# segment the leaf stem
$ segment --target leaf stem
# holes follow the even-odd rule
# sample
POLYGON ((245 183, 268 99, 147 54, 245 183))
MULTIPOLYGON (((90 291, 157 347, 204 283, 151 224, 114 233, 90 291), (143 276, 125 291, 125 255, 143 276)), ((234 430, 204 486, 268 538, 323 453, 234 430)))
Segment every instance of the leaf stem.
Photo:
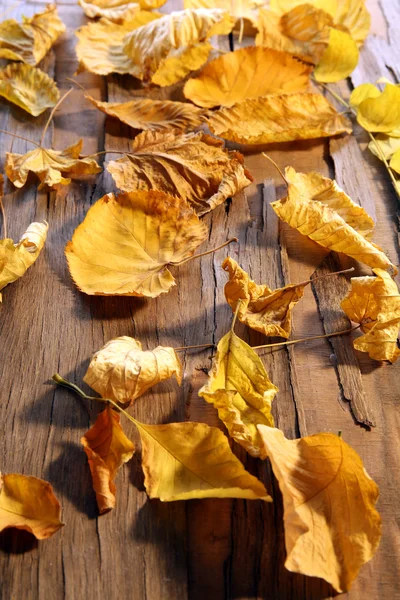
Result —
POLYGON ((76 81, 76 80, 72 78, 66 77, 65 80, 69 82, 74 84, 86 93, 87 91, 85 87, 80 83, 76 81))
POLYGON ((2 217, 3 233, 4 239, 7 239, 7 222, 6 215, 3 202, 4 192, 4 179, 2 175, 0 175, 0 210, 2 217))
POLYGON ((213 249, 204 252, 199 254, 194 255, 177 263, 173 263, 173 266, 181 266, 192 260, 214 253, 219 250, 232 243, 233 242, 238 242, 238 238, 235 237, 228 240, 219 246, 213 249))
POLYGON ((102 151, 99 151, 99 152, 87 155, 82 155, 82 158, 88 158, 103 155, 111 153, 119 154, 123 155, 127 153, 126 151, 117 151, 106 150, 102 151))
POLYGON ((289 186, 289 185, 288 181, 280 168, 277 164, 270 156, 265 153, 262 153, 262 154, 265 158, 271 162, 276 169, 287 186, 289 186))
POLYGON ((236 309, 234 315, 231 325, 230 332, 233 333, 239 310, 240 306, 242 300, 240 298, 237 303, 236 309))
POLYGON ((329 273, 322 275, 317 276, 306 281, 295 285, 306 285, 310 283, 312 283, 318 280, 331 277, 336 275, 348 273, 352 272, 356 269, 354 267, 350 267, 350 268, 345 269, 329 273))
POLYGON ((360 328, 360 325, 343 330, 322 335, 307 337, 288 341, 262 345, 258 346, 252 347, 253 350, 265 348, 275 347, 282 346, 286 346, 308 341, 333 337, 349 333, 356 330, 360 328))
POLYGON ((192 345, 180 347, 178 347, 172 348, 176 351, 183 351, 187 350, 192 349, 204 348, 215 347, 215 344, 202 344, 198 345, 192 345))
POLYGON ((41 146, 40 144, 35 141, 32 140, 14 133, 6 131, 7 130, 0 129, 0 133, 3 133, 23 140, 36 146, 40 148, 41 146))
POLYGON ((73 90, 72 86, 59 100, 53 108, 45 125, 42 134, 40 142, 40 146, 43 146, 45 135, 56 111, 59 107, 73 90))

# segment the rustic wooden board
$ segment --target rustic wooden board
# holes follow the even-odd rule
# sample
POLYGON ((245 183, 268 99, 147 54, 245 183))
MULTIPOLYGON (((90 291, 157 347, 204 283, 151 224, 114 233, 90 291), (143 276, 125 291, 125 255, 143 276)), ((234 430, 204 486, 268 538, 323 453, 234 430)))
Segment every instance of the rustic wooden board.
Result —
MULTIPOLYGON (((115 511, 98 518, 86 457, 78 442, 99 411, 49 382, 55 370, 80 384, 92 353, 117 334, 137 336, 148 349, 160 344, 183 345, 215 342, 228 330, 232 314, 222 295, 226 277, 220 262, 229 253, 258 281, 274 285, 303 281, 319 269, 327 253, 278 221, 268 204, 286 190, 258 149, 242 148, 255 182, 235 198, 203 218, 210 230, 208 248, 236 235, 240 243, 177 269, 178 284, 167 296, 154 300, 126 298, 91 298, 80 293, 71 282, 63 254, 64 246, 92 203, 114 187, 107 173, 87 182, 75 182, 61 192, 38 192, 34 178, 18 193, 9 184, 5 200, 10 235, 17 239, 32 220, 48 219, 51 227, 44 253, 24 278, 4 290, 0 322, 1 360, 1 470, 23 472, 50 480, 62 502, 65 528, 48 541, 37 543, 24 533, 9 530, 0 535, 0 593, 3 599, 83 600, 106 598, 218 600, 223 598, 322 600, 335 595, 325 582, 292 574, 285 570, 281 498, 267 462, 255 461, 234 443, 234 451, 250 471, 262 478, 274 497, 274 504, 236 500, 205 500, 164 504, 146 499, 138 455, 118 474, 118 499, 115 511)), ((280 390, 273 407, 276 423, 291 437, 325 431, 342 431, 344 439, 355 447, 382 491, 379 507, 383 520, 383 540, 376 558, 363 569, 348 596, 349 600, 399 598, 400 555, 397 508, 400 479, 398 366, 383 366, 354 351, 348 342, 343 351, 330 339, 260 353, 271 378, 280 390), (351 394, 363 399, 376 427, 369 431, 355 423, 349 403, 351 394), (337 368, 344 351, 349 360, 348 369, 337 368)), ((365 151, 366 139, 357 129, 355 137, 268 146, 268 153, 282 167, 289 164, 302 171, 316 170, 335 177, 357 201, 376 213, 377 222, 376 241, 388 251, 394 262, 399 262, 397 202, 381 164, 365 151)), ((133 416, 150 423, 196 420, 219 426, 215 411, 196 394, 205 380, 211 354, 210 350, 184 352, 185 379, 181 388, 173 380, 158 385, 133 405, 133 416)), ((46 139, 56 148, 64 147, 83 136, 85 153, 126 149, 134 132, 96 111, 78 91, 74 91, 59 111, 46 139)), ((354 86, 382 75, 397 76, 398 13, 390 0, 382 0, 382 7, 372 1, 374 39, 370 38, 353 79, 354 86)), ((69 31, 41 65, 54 75, 61 89, 67 89, 76 67, 73 30, 85 22, 80 6, 65 0, 57 5, 69 31)), ((330 329, 332 316, 326 312, 324 289, 315 286, 295 309, 293 338, 318 334, 330 329)), ((96 98, 115 100, 143 93, 130 77, 101 78, 85 73, 78 79, 96 98)), ((35 120, 3 100, 0 104, 0 128, 38 140, 46 116, 35 120)), ((23 152, 31 148, 26 142, 1 135, 1 162, 7 150, 23 152)), ((18 5, 8 16, 30 15, 45 3, 31 2, 18 5)), ((253 345, 263 344, 266 338, 238 324, 237 332, 253 345)), ((152 94, 179 99, 180 86, 152 94)), ((170 0, 164 10, 180 8, 180 2, 170 0)), ((127 424, 126 433, 136 440, 135 431, 127 424)), ((3 10, 10 7, 10 0, 3 0, 3 10)), ((347 83, 339 88, 346 95, 347 83)))

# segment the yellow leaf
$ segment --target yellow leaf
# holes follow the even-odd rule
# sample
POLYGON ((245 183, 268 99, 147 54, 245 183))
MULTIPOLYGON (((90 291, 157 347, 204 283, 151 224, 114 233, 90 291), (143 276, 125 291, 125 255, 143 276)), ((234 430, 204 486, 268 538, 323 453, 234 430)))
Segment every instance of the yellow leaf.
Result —
POLYGON ((76 179, 86 175, 90 175, 102 172, 101 168, 93 158, 78 158, 82 149, 82 139, 79 142, 61 151, 39 147, 23 155, 14 153, 6 152, 6 160, 5 169, 7 176, 14 185, 19 188, 24 186, 28 178, 29 172, 34 172, 41 182, 38 189, 42 189, 45 185, 51 188, 56 188, 62 185, 68 185, 72 179, 76 179))
POLYGON ((226 426, 231 437, 240 444, 253 456, 266 457, 265 452, 257 430, 257 424, 275 426, 271 411, 272 400, 279 389, 269 379, 262 362, 254 350, 231 330, 219 341, 216 354, 207 384, 200 389, 199 396, 203 397, 206 401, 214 405, 218 412, 219 417, 226 426))
POLYGON ((378 88, 374 85, 370 83, 366 83, 358 86, 353 90, 350 96, 349 100, 349 104, 354 107, 358 107, 362 101, 368 98, 375 98, 379 97, 381 93, 378 88))
POLYGON ((77 286, 88 295, 122 295, 156 297, 169 291, 176 283, 173 276, 167 267, 171 265, 177 265, 182 261, 192 256, 197 246, 207 238, 207 228, 183 200, 171 197, 161 192, 152 191, 118 195, 108 194, 97 201, 89 210, 84 220, 75 231, 72 240, 66 247, 66 254, 71 274, 77 286))
POLYGON ((85 376, 83 380, 104 398, 108 398, 124 405, 130 405, 155 384, 174 376, 181 385, 183 372, 181 363, 174 349, 170 347, 157 346, 153 351, 143 351, 140 341, 123 335, 108 342, 93 356, 85 376))
POLYGON ((400 138, 391 138, 392 140, 396 140, 396 145, 397 149, 396 150, 393 154, 390 161, 390 167, 395 171, 400 174, 400 138))
POLYGON ((287 168, 285 174, 288 184, 288 196, 271 204, 274 210, 279 217, 293 227, 326 249, 341 252, 372 267, 376 267, 397 272, 397 270, 380 248, 370 242, 362 235, 361 231, 370 231, 371 218, 360 208, 354 205, 354 211, 351 205, 344 203, 344 209, 340 215, 335 206, 335 201, 339 201, 339 210, 341 197, 333 196, 334 203, 330 205, 329 199, 323 199, 323 195, 316 200, 313 196, 312 186, 301 186, 308 175, 297 174, 293 168, 287 168), (356 223, 360 218, 360 230, 358 231, 348 223, 356 223))
MULTIPOLYGON (((30 266, 36 261, 43 247, 46 240, 48 228, 48 224, 45 221, 41 223, 35 222, 31 224, 22 236, 18 244, 14 244, 13 240, 9 238, 0 240, 0 291, 7 285, 22 277, 30 266)), ((0 303, 2 298, 0 293, 0 303)))
POLYGON ((142 98, 122 103, 111 103, 98 101, 85 93, 85 97, 104 113, 116 118, 135 129, 162 131, 174 129, 182 131, 189 129, 193 129, 200 125, 202 110, 188 103, 163 100, 154 100, 142 98))
POLYGON ((242 464, 231 451, 228 440, 219 429, 202 423, 185 422, 162 425, 148 425, 137 423, 142 441, 142 465, 145 476, 145 487, 150 498, 158 498, 162 501, 186 500, 197 498, 242 498, 251 500, 260 499, 266 501, 271 500, 263 484, 244 469, 242 464))
POLYGON ((259 431, 283 496, 286 557, 285 567, 290 571, 327 580, 339 593, 347 591, 358 574, 360 568, 373 557, 378 547, 381 535, 381 519, 375 508, 379 493, 378 487, 368 475, 358 454, 338 436, 331 433, 324 433, 289 441, 280 430, 259 425, 259 431))
POLYGON ((333 136, 344 132, 351 133, 351 125, 349 121, 338 113, 330 103, 320 94, 302 93, 296 93, 278 96, 269 96, 246 100, 230 108, 223 108, 210 114, 208 118, 209 127, 213 133, 226 139, 245 144, 262 144, 333 136))
POLYGON ((124 191, 145 190, 158 189, 170 195, 186 199, 200 216, 211 210, 250 184, 253 178, 243 165, 243 157, 240 153, 226 151, 223 147, 223 142, 202 132, 185 134, 173 131, 160 133, 156 132, 144 132, 136 137, 132 147, 133 153, 115 161, 110 161, 107 166, 117 186, 124 191))
POLYGON ((89 18, 103 17, 115 22, 122 22, 131 19, 135 14, 141 10, 149 10, 161 7, 167 0, 139 0, 135 1, 127 0, 78 0, 78 1, 84 12, 89 18))
POLYGON ((356 43, 348 33, 331 28, 329 41, 329 45, 325 50, 314 71, 314 76, 317 81, 324 82, 336 82, 346 78, 351 74, 356 67, 358 62, 359 56, 358 48, 356 43))
POLYGON ((47 53, 58 38, 66 29, 57 12, 57 7, 53 4, 49 4, 43 12, 35 14, 32 18, 23 17, 22 23, 18 23, 16 20, 12 19, 7 20, 0 23, 0 57, 10 60, 18 60, 33 65, 37 65, 47 53))
POLYGON ((207 64, 196 78, 188 80, 184 88, 184 93, 187 98, 200 106, 209 108, 220 105, 230 107, 237 103, 247 99, 272 94, 280 94, 307 91, 309 87, 309 76, 311 72, 311 68, 299 62, 287 53, 277 51, 261 47, 246 47, 236 51, 223 55, 207 64))
POLYGON ((11 63, 4 69, 0 71, 0 95, 29 113, 34 116, 40 115, 48 108, 55 106, 59 98, 59 93, 55 81, 41 70, 24 63, 11 63))
POLYGON ((358 351, 368 352, 370 357, 376 360, 387 360, 394 363, 400 355, 397 341, 400 324, 400 297, 397 286, 389 274, 378 268, 373 270, 376 276, 355 277, 351 279, 351 290, 341 304, 345 313, 352 321, 360 324, 364 335, 354 340, 354 346, 358 351))
POLYGON ((107 512, 115 507, 116 499, 116 487, 114 481, 117 472, 121 466, 132 458, 135 450, 134 444, 124 434, 120 421, 120 416, 109 406, 98 415, 95 423, 80 440, 87 455, 92 476, 94 489, 100 514, 107 512))
MULTIPOLYGON (((379 134, 375 136, 375 141, 371 141, 368 145, 368 149, 378 158, 382 161, 382 154, 386 159, 387 160, 394 156, 400 148, 400 137, 392 137, 391 135, 379 134), (380 150, 376 149, 378 144, 379 149, 380 150)), ((392 168, 397 171, 397 169, 391 164, 392 168)))
POLYGON ((303 297, 304 289, 311 281, 295 285, 289 285, 272 291, 267 285, 257 285, 241 267, 231 257, 227 257, 222 264, 223 269, 228 272, 229 280, 226 284, 224 290, 226 299, 234 313, 237 308, 237 303, 240 301, 237 317, 243 323, 267 336, 280 336, 288 339, 291 332, 291 311, 297 302, 303 297))
POLYGON ((241 19, 245 18, 253 21, 256 17, 256 12, 259 7, 267 4, 267 0, 184 0, 184 9, 193 9, 204 8, 208 9, 217 8, 225 10, 237 19, 241 19))
MULTIPOLYGON (((368 96, 358 104, 357 111, 357 120, 362 127, 368 131, 388 133, 400 126, 400 88, 392 84, 387 84, 382 92, 377 96, 371 94, 371 88, 368 88, 370 92, 368 96)), ((354 95, 352 99, 354 104, 354 95)))
POLYGON ((9 528, 15 528, 28 531, 38 539, 45 539, 51 536, 64 525, 61 521, 61 508, 50 484, 38 478, 14 473, 15 474, 0 474, 0 531, 9 528))

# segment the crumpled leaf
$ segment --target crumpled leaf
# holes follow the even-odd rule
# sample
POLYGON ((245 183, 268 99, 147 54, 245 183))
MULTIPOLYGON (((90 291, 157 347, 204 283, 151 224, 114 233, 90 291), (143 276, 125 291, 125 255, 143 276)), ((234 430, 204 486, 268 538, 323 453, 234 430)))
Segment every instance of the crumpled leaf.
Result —
POLYGON ((373 270, 376 276, 355 277, 351 279, 351 289, 340 305, 350 320, 359 324, 364 335, 354 340, 354 346, 357 350, 368 353, 370 357, 376 360, 387 360, 392 363, 396 361, 400 354, 397 342, 400 324, 400 296, 396 283, 385 270, 377 268, 373 270))
POLYGON ((246 144, 262 144, 333 136, 342 133, 352 133, 351 123, 336 111, 334 107, 320 94, 306 93, 295 93, 279 96, 269 96, 246 100, 230 108, 223 108, 209 114, 208 123, 211 130, 214 134, 235 142, 246 144))
POLYGON ((378 547, 381 536, 381 519, 375 508, 379 493, 378 487, 368 475, 358 454, 336 434, 324 433, 289 441, 279 429, 259 425, 259 431, 283 496, 286 557, 285 567, 290 571, 324 579, 340 593, 347 591, 358 574, 360 568, 373 557, 378 547))
POLYGON ((173 129, 183 131, 189 129, 194 129, 200 125, 202 110, 188 103, 163 100, 154 100, 142 98, 122 103, 112 103, 99 101, 85 93, 85 97, 104 113, 117 119, 135 129, 159 131, 164 131, 173 129))
POLYGON ((48 4, 43 12, 35 14, 32 18, 23 17, 22 24, 13 19, 9 19, 0 23, 0 57, 10 60, 17 60, 34 66, 38 64, 47 53, 58 38, 66 29, 65 26, 58 16, 56 4, 48 4))
POLYGON ((83 380, 104 398, 111 399, 123 405, 129 405, 153 386, 162 381, 174 376, 181 385, 183 371, 181 363, 174 349, 170 347, 157 346, 153 351, 143 351, 140 341, 130 337, 122 336, 109 341, 97 352, 93 356, 85 376, 83 380))
POLYGON ((357 121, 366 131, 375 132, 389 133, 400 127, 400 87, 387 83, 382 93, 371 84, 363 84, 353 90, 350 99, 350 104, 357 109, 357 121))
POLYGON ((115 22, 122 22, 131 19, 135 14, 141 10, 150 10, 158 8, 165 4, 166 0, 137 0, 133 2, 130 0, 78 0, 78 1, 84 12, 89 18, 103 17, 115 22))
POLYGON ((256 429, 258 424, 274 426, 274 421, 271 412, 272 401, 278 389, 269 379, 262 362, 254 350, 231 330, 218 342, 217 353, 209 377, 209 381, 199 391, 199 396, 203 397, 206 401, 214 405, 218 412, 219 417, 226 426, 231 437, 245 448, 249 454, 262 458, 266 457, 263 444, 256 429))
POLYGON ((197 498, 242 498, 251 500, 258 499, 270 502, 271 499, 262 483, 244 469, 243 465, 231 451, 227 437, 217 428, 202 423, 184 422, 161 425, 150 425, 137 423, 142 443, 142 465, 145 476, 145 487, 150 498, 158 498, 162 501, 186 500, 197 498))
MULTIPOLYGON (((48 228, 47 222, 43 221, 42 223, 33 222, 29 226, 17 244, 14 244, 13 240, 9 238, 0 240, 0 291, 7 285, 22 277, 30 266, 36 261, 43 247, 46 240, 48 228)), ((0 302, 3 299, 0 293, 0 302)))
POLYGON ((237 19, 248 19, 251 21, 255 21, 257 14, 257 9, 266 4, 267 4, 267 0, 184 0, 184 9, 191 9, 206 8, 208 9, 217 8, 225 10, 237 19))
POLYGON ((233 312, 236 312, 238 300, 240 304, 237 314, 237 318, 251 328, 271 337, 277 336, 288 338, 291 332, 291 312, 296 303, 303 297, 305 287, 309 285, 310 281, 298 284, 292 284, 273 290, 266 285, 257 285, 232 257, 227 257, 222 264, 223 269, 228 272, 229 280, 224 287, 225 297, 233 312))
POLYGON ((49 483, 36 477, 13 473, 11 474, 0 474, 0 531, 9 528, 14 528, 30 532, 39 540, 49 538, 64 525, 61 521, 61 507, 49 483))
POLYGON ((358 48, 356 43, 348 33, 331 28, 329 40, 329 43, 316 67, 314 71, 314 76, 317 81, 324 82, 336 82, 346 78, 351 74, 358 64, 359 54, 358 48))
POLYGON ((58 89, 54 80, 45 73, 39 69, 23 63, 10 63, 4 69, 0 70, 0 95, 26 111, 33 116, 37 116, 41 114, 48 108, 55 106, 60 97, 58 89))
POLYGON ((189 207, 185 201, 157 191, 145 192, 141 191, 122 195, 107 194, 97 201, 89 210, 84 220, 75 231, 71 242, 67 244, 65 251, 72 277, 81 291, 91 295, 119 295, 155 297, 167 292, 177 283, 167 267, 171 265, 177 265, 182 261, 192 256, 197 246, 205 240, 208 232, 206 227, 189 207))
POLYGON ((281 94, 293 92, 301 92, 309 90, 309 79, 311 68, 301 63, 289 54, 261 47, 246 47, 223 55, 208 63, 196 78, 189 79, 186 83, 184 89, 185 96, 199 106, 210 108, 217 106, 231 106, 246 99, 273 94, 281 94))
MULTIPOLYGON (((313 185, 303 185, 307 179, 307 175, 297 173, 291 166, 285 170, 285 176, 288 182, 288 196, 278 201, 271 203, 272 208, 281 219, 323 247, 337 252, 341 252, 371 267, 377 267, 397 273, 397 269, 379 247, 369 241, 362 235, 361 231, 369 232, 371 219, 363 210, 344 201, 343 209, 340 214, 336 211, 335 202, 339 201, 339 208, 344 197, 333 195, 333 204, 323 196, 313 199, 313 185), (358 220, 357 211, 360 219, 360 230, 356 229, 348 223, 354 223, 358 220)), ((313 174, 308 183, 312 183, 313 174)))
POLYGON ((88 459, 93 481, 93 485, 100 514, 110 511, 116 506, 116 488, 114 479, 120 467, 131 459, 135 450, 134 444, 125 435, 120 422, 120 416, 109 406, 98 415, 95 423, 80 440, 88 459))
POLYGON ((222 141, 202 132, 185 134, 171 131, 162 133, 156 132, 143 132, 135 138, 132 147, 133 152, 115 161, 110 161, 107 165, 107 169, 111 174, 117 186, 124 191, 159 189, 172 196, 176 196, 187 200, 200 216, 213 209, 251 183, 253 179, 243 164, 243 157, 240 153, 224 150, 222 141))
POLYGON ((83 143, 80 139, 76 144, 72 145, 61 151, 39 147, 23 155, 14 153, 6 152, 6 159, 5 170, 7 176, 14 185, 18 188, 24 187, 30 172, 34 172, 41 182, 38 189, 41 189, 46 186, 50 188, 57 188, 62 185, 68 185, 72 179, 76 179, 86 175, 91 175, 101 172, 102 169, 93 157, 79 158, 82 148, 83 143))

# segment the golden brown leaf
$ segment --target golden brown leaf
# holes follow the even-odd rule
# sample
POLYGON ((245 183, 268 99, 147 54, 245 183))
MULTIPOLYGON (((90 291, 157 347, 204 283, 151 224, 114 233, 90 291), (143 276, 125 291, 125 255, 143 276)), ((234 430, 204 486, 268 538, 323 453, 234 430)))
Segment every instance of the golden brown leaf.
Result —
POLYGON ((226 151, 223 147, 223 142, 202 132, 185 134, 171 131, 166 133, 152 132, 144 132, 135 138, 132 149, 133 153, 115 161, 110 161, 107 167, 118 187, 124 191, 159 189, 172 196, 176 196, 188 201, 200 216, 213 209, 251 183, 252 177, 243 165, 243 157, 240 153, 226 151))
POLYGON ((92 476, 94 489, 100 514, 107 512, 115 507, 116 499, 116 487, 114 481, 117 472, 121 466, 132 458, 135 450, 134 444, 124 434, 120 421, 120 416, 109 406, 98 415, 95 423, 80 440, 87 455, 92 476))
POLYGON ((358 48, 356 43, 348 33, 331 28, 328 46, 322 55, 314 71, 314 76, 317 81, 322 82, 336 82, 346 78, 351 74, 358 64, 359 54, 358 48))
POLYGON ((48 4, 46 8, 43 12, 35 14, 32 18, 23 17, 22 23, 18 23, 16 20, 12 19, 7 20, 0 23, 0 57, 10 60, 18 60, 34 66, 38 64, 47 53, 58 38, 65 30, 65 26, 58 16, 57 7, 53 4, 48 4))
POLYGON ((78 0, 78 1, 84 12, 89 18, 103 17, 115 22, 122 22, 133 18, 136 13, 142 10, 150 10, 161 7, 167 0, 138 0, 134 1, 130 0, 78 0))
POLYGON ((64 525, 61 521, 61 508, 50 484, 36 477, 13 473, 14 474, 0 474, 0 531, 9 528, 14 528, 30 532, 38 539, 45 539, 51 536, 64 525))
POLYGON ((387 360, 394 363, 400 355, 400 351, 397 342, 400 324, 400 296, 396 283, 387 272, 377 268, 373 270, 376 276, 355 277, 351 279, 351 290, 341 304, 345 313, 352 321, 360 324, 364 335, 354 340, 354 346, 357 350, 368 353, 370 357, 376 360, 387 360))
POLYGON ((14 185, 19 188, 24 186, 28 178, 29 172, 34 172, 41 182, 38 189, 42 189, 45 185, 51 188, 56 188, 62 185, 68 185, 72 180, 88 175, 99 173, 102 169, 93 158, 88 157, 84 158, 79 158, 82 148, 82 139, 77 143, 61 151, 39 147, 23 155, 14 153, 6 152, 6 162, 5 169, 7 176, 14 185))
POLYGON ((368 475, 358 454, 338 436, 331 433, 323 433, 295 440, 287 440, 281 430, 260 425, 259 431, 283 496, 286 554, 285 567, 290 571, 304 575, 323 578, 339 592, 347 591, 358 574, 360 568, 373 557, 378 547, 381 536, 381 519, 375 508, 379 493, 378 487, 368 475))
POLYGON ((226 426, 231 437, 240 444, 253 456, 265 457, 265 451, 257 429, 258 424, 274 426, 274 422, 271 412, 272 401, 278 389, 269 379, 262 362, 254 350, 231 330, 219 341, 216 354, 207 384, 200 389, 199 396, 203 397, 206 401, 214 405, 218 412, 219 417, 226 426))
POLYGON ((169 291, 176 283, 174 277, 168 269, 168 265, 176 265, 193 255, 195 248, 207 238, 207 228, 190 208, 185 201, 157 191, 145 192, 141 191, 117 196, 110 194, 105 195, 90 208, 84 220, 75 231, 72 240, 66 247, 66 254, 71 274, 77 286, 88 295, 122 295, 156 297, 169 291))
POLYGON ((41 114, 48 108, 55 106, 59 98, 59 92, 54 80, 45 73, 39 69, 23 63, 10 63, 7 67, 0 71, 0 95, 23 109, 33 116, 37 116, 41 114))
POLYGON ((291 312, 296 303, 303 297, 304 289, 311 281, 294 285, 292 284, 272 291, 267 285, 257 285, 232 257, 227 257, 222 264, 223 269, 228 272, 229 280, 226 284, 224 290, 226 299, 234 313, 237 308, 237 303, 240 301, 237 317, 243 323, 267 336, 279 336, 289 338, 291 331, 291 312))
POLYGON ((184 93, 187 98, 200 106, 209 108, 217 106, 231 106, 246 99, 273 94, 283 94, 293 92, 301 92, 309 90, 309 79, 311 68, 294 59, 290 54, 260 47, 246 47, 221 56, 207 64, 196 78, 189 79, 185 85, 184 93))
POLYGON ((280 96, 269 96, 246 100, 230 108, 224 108, 209 114, 208 123, 212 132, 217 135, 229 140, 245 144, 262 144, 333 136, 344 132, 351 133, 352 129, 349 121, 337 112, 333 106, 320 94, 306 93, 294 93, 280 96))
POLYGON ((124 405, 130 405, 139 397, 156 384, 173 376, 181 384, 183 372, 181 363, 174 349, 170 347, 157 346, 153 351, 143 351, 140 341, 130 337, 122 336, 109 341, 93 356, 85 376, 83 380, 102 396, 124 405))

